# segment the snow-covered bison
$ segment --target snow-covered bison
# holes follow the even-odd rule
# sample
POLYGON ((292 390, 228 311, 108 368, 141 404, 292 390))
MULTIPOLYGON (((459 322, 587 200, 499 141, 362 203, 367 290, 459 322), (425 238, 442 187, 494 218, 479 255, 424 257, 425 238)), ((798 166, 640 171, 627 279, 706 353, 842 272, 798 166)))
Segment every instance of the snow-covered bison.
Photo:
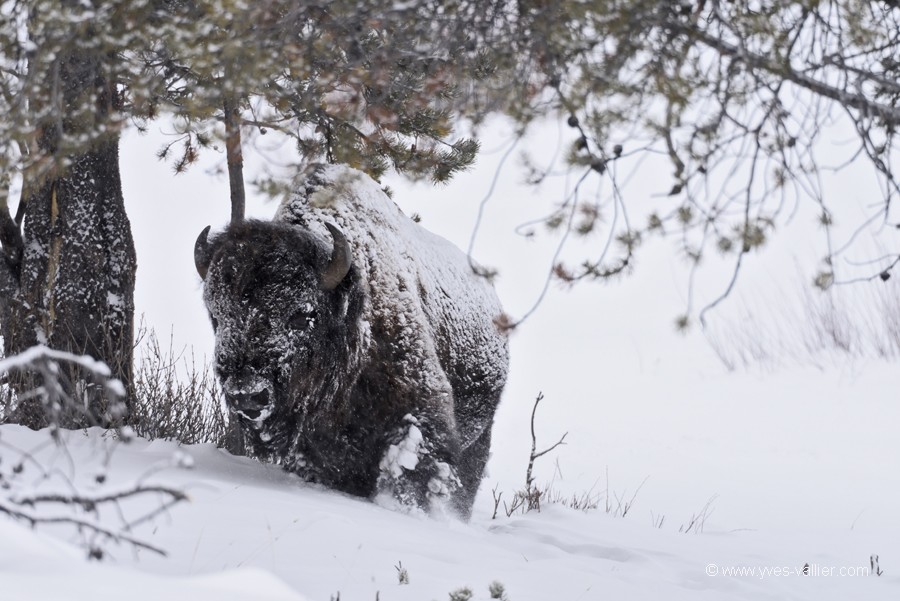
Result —
POLYGON ((508 342, 493 322, 502 312, 492 286, 473 274, 464 254, 445 240, 427 232, 403 214, 371 178, 348 167, 316 165, 309 170, 290 198, 283 202, 272 221, 239 221, 211 238, 206 227, 195 244, 195 263, 204 283, 204 298, 216 337, 215 364, 230 412, 238 419, 252 452, 277 462, 305 478, 351 494, 374 498, 377 502, 439 513, 449 509, 464 518, 469 516, 489 453, 493 417, 507 376, 508 342))

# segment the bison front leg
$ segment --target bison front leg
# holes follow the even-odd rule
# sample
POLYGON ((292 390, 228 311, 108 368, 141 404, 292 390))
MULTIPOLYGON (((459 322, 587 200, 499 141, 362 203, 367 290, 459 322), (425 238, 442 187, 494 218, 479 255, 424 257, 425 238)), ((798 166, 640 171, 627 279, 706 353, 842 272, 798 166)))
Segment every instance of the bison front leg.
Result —
POLYGON ((379 473, 375 501, 385 506, 424 510, 433 515, 444 515, 451 506, 451 501, 460 490, 461 485, 457 472, 458 443, 452 429, 444 424, 442 420, 430 417, 408 414, 403 417, 401 425, 397 427, 387 441, 387 446, 379 464, 379 473))

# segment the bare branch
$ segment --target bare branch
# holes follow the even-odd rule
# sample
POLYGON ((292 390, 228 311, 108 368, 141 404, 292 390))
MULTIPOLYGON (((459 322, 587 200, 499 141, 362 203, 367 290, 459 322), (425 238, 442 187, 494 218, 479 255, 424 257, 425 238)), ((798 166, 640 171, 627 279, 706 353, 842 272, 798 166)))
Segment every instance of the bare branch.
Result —
POLYGON ((169 496, 175 500, 182 501, 188 499, 187 495, 181 491, 167 487, 155 485, 145 485, 139 484, 134 487, 115 492, 94 496, 71 494, 31 494, 26 496, 13 498, 14 503, 25 506, 33 506, 43 503, 57 503, 81 506, 87 510, 93 510, 96 506, 106 503, 110 503, 151 493, 157 493, 169 496))
POLYGON ((791 65, 778 63, 764 56, 749 51, 710 34, 697 26, 674 20, 669 20, 663 25, 671 31, 688 36, 699 41, 719 53, 730 57, 752 68, 761 70, 793 83, 818 95, 835 101, 841 105, 859 110, 863 115, 880 117, 885 123, 900 125, 900 108, 875 101, 863 95, 851 92, 846 89, 838 88, 804 74, 791 65))
POLYGON ((36 515, 11 507, 0 498, 0 512, 13 518, 27 522, 32 527, 40 525, 57 524, 72 525, 106 537, 117 543, 127 543, 137 548, 148 550, 165 557, 167 555, 164 550, 127 534, 104 527, 98 523, 71 516, 44 516, 36 515))
POLYGON ((542 451, 538 452, 536 450, 537 446, 535 428, 535 422, 536 412, 539 404, 544 398, 543 393, 539 393, 534 403, 530 423, 532 444, 526 474, 526 491, 530 491, 534 489, 533 468, 535 460, 539 458, 560 446, 565 444, 565 439, 568 433, 564 433, 560 439, 554 444, 542 451))

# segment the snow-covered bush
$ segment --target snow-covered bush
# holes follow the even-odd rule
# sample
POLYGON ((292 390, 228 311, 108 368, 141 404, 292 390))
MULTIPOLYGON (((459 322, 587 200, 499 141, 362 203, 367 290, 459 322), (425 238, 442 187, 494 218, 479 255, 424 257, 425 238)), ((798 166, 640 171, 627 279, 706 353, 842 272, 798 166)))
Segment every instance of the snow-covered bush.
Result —
POLYGON ((2 402, 0 406, 0 421, 19 423, 44 423, 53 430, 63 427, 98 425, 98 418, 109 424, 121 424, 125 409, 123 401, 126 391, 121 382, 112 377, 108 366, 86 355, 78 355, 38 345, 0 361, 0 372, 3 384, 2 402), (22 411, 33 412, 37 410, 43 413, 40 419, 20 420, 22 411), (102 406, 104 410, 101 416, 88 408, 102 406), (30 383, 31 389, 23 389, 23 383, 30 383))
POLYGON ((174 353, 171 341, 167 350, 163 349, 154 331, 148 331, 140 347, 140 360, 135 371, 133 407, 127 419, 137 435, 145 438, 173 440, 186 444, 211 443, 221 447, 225 446, 228 424, 221 400, 221 391, 208 365, 204 363, 198 366, 191 353, 190 359, 182 353, 174 353))
POLYGON ((472 599, 473 595, 472 591, 468 587, 464 587, 449 593, 449 597, 450 601, 469 601, 472 599))
MULTIPOLYGON (((67 528, 73 542, 84 548, 90 558, 101 559, 106 555, 109 543, 123 544, 164 554, 163 550, 142 540, 134 534, 133 529, 186 498, 184 492, 152 483, 143 477, 128 485, 108 486, 106 473, 117 445, 128 443, 135 435, 130 427, 121 425, 89 439, 96 447, 91 454, 91 461, 76 464, 66 446, 72 438, 85 436, 86 430, 66 430, 64 426, 72 422, 89 423, 88 399, 102 393, 108 414, 105 418, 109 423, 121 423, 124 412, 124 386, 112 377, 108 366, 91 358, 40 346, 0 361, 0 374, 28 372, 37 375, 38 386, 29 391, 6 389, 3 417, 14 416, 19 402, 36 400, 46 413, 46 438, 32 448, 21 448, 6 441, 4 435, 17 426, 9 425, 0 433, 0 514, 35 527, 67 528), (75 397, 66 392, 73 389, 62 380, 73 365, 92 377, 90 382, 73 388, 81 396, 75 397)), ((175 458, 175 464, 189 465, 189 457, 175 458)))

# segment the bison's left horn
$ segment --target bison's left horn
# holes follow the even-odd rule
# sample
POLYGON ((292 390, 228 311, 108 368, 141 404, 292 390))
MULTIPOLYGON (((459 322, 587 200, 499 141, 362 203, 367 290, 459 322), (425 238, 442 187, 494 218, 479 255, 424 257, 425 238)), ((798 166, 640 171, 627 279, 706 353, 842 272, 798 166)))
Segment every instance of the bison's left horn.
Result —
POLYGON ((333 247, 331 259, 322 276, 321 285, 324 290, 331 290, 337 287, 349 272, 351 264, 351 252, 349 244, 341 231, 336 227, 330 223, 325 223, 333 238, 333 247))
POLYGON ((211 226, 208 226, 202 230, 195 243, 194 254, 195 266, 201 278, 205 280, 212 257, 212 250, 208 241, 208 236, 211 226))

